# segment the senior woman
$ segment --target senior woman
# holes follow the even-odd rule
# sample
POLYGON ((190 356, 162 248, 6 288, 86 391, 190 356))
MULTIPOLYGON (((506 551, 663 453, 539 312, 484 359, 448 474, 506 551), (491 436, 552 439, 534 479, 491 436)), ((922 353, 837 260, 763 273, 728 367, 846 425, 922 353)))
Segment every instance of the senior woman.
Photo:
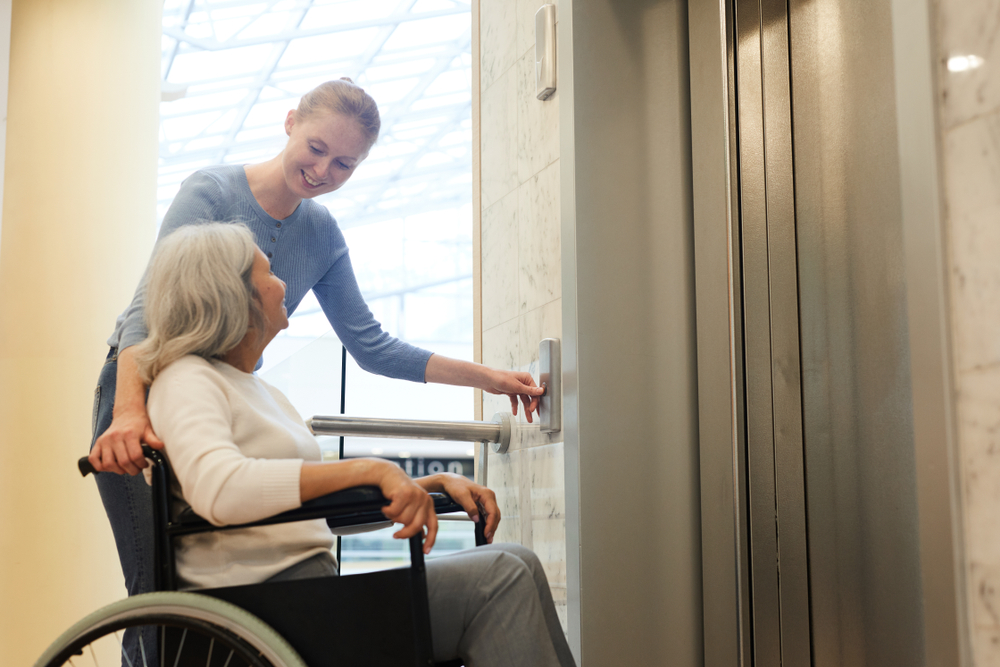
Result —
MULTIPOLYGON (((485 509, 487 534, 493 534, 501 516, 493 492, 458 475, 442 474, 411 480, 396 464, 373 458, 321 462, 317 443, 286 397, 252 373, 269 340, 288 325, 284 282, 272 272, 268 261, 246 226, 218 223, 185 227, 161 241, 148 273, 149 301, 145 312, 150 335, 134 352, 140 378, 149 383, 148 412, 153 427, 162 438, 177 481, 176 493, 202 516, 216 525, 249 522, 300 506, 303 501, 356 485, 377 485, 391 503, 382 511, 401 527, 394 536, 402 539, 426 530, 425 553, 432 548, 438 526, 429 491, 446 491, 476 519, 479 505, 485 509)), ((573 661, 554 608, 545 575, 534 553, 518 545, 490 545, 429 561, 427 571, 435 661, 463 658, 469 667, 495 665, 571 666, 573 661)), ((240 529, 182 538, 177 551, 178 576, 189 587, 221 586, 335 574, 331 533, 323 519, 275 526, 240 529)))
MULTIPOLYGON (((340 188, 366 158, 380 131, 380 117, 374 100, 349 80, 328 81, 303 96, 297 109, 289 111, 284 123, 288 144, 275 158, 261 164, 217 166, 200 170, 185 180, 164 218, 160 240, 183 227, 211 220, 243 223, 250 229, 277 276, 287 284, 286 305, 291 313, 311 288, 338 336, 361 367, 370 372, 417 382, 432 382, 475 387, 491 393, 508 395, 516 415, 519 396, 529 422, 541 391, 528 373, 495 370, 478 364, 451 359, 411 346, 385 333, 360 294, 343 235, 328 210, 311 199, 340 188)), ((142 313, 150 301, 144 277, 130 306, 119 318, 108 343, 111 349, 100 375, 94 401, 94 431, 90 460, 96 470, 119 474, 99 474, 96 481, 113 530, 129 596, 150 591, 152 584, 152 534, 148 519, 151 509, 148 489, 134 475, 147 465, 141 453, 141 442, 156 448, 162 447, 161 435, 148 418, 145 400, 146 385, 136 368, 133 347, 147 337, 142 313)))

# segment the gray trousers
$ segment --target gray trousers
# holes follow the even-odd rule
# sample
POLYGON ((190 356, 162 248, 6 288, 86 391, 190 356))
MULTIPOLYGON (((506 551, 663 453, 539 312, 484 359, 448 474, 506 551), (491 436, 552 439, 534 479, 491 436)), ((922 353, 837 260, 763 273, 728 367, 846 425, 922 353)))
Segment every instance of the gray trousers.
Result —
MULTIPOLYGON (((531 550, 516 544, 494 544, 427 561, 427 577, 434 655, 437 663, 462 657, 467 667, 576 667, 556 613, 548 582, 538 558, 531 550)), ((271 581, 305 578, 335 574, 333 559, 321 554, 271 577, 271 581)))

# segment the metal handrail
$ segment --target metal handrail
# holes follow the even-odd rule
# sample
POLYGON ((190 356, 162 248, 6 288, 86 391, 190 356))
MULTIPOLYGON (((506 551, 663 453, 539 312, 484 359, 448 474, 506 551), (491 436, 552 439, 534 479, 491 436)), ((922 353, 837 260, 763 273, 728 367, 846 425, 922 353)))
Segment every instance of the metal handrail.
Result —
POLYGON ((315 416, 306 422, 313 433, 317 435, 420 439, 465 442, 510 443, 510 421, 503 419, 495 422, 407 420, 343 416, 315 416))
POLYGON ((418 439, 482 443, 477 472, 477 482, 485 486, 487 482, 487 447, 498 453, 506 452, 511 442, 512 416, 507 413, 497 413, 492 422, 470 421, 451 421, 405 420, 378 418, 354 417, 340 415, 330 416, 315 416, 305 423, 315 435, 418 439))

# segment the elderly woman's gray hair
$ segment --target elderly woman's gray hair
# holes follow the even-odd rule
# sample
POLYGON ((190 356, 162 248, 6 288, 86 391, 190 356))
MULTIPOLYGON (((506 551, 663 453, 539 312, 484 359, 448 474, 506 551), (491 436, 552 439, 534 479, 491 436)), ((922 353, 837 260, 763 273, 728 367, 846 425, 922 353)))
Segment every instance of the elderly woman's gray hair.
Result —
POLYGON ((231 351, 244 337, 251 327, 262 328, 263 316, 251 278, 256 246, 251 231, 240 223, 206 223, 185 226, 159 241, 147 273, 147 293, 145 301, 145 319, 149 334, 146 340, 137 346, 135 356, 141 378, 148 384, 170 363, 190 353, 211 359, 231 351))

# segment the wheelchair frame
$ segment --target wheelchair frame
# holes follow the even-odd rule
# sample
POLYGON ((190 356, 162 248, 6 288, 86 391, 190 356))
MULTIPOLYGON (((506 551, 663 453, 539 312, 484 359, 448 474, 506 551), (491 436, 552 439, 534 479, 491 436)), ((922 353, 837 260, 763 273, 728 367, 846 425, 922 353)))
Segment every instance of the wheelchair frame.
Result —
MULTIPOLYGON (((144 453, 152 462, 152 496, 154 528, 154 579, 157 592, 149 596, 175 595, 186 596, 196 595, 228 602, 272 630, 297 651, 308 667, 349 664, 356 665, 414 664, 425 667, 434 665, 422 534, 409 538, 410 566, 363 574, 206 589, 185 593, 162 593, 176 590, 177 581, 173 539, 186 535, 323 518, 334 529, 387 522, 380 509, 390 503, 376 487, 355 487, 305 502, 299 508, 248 524, 218 527, 209 523, 187 508, 173 516, 171 510, 172 471, 163 453, 144 446, 144 453), (307 627, 320 618, 332 625, 354 629, 355 633, 332 647, 316 641, 317 632, 307 627), (378 631, 377 646, 373 649, 364 642, 369 633, 378 631), (404 653, 413 656, 404 663, 397 662, 404 653), (346 608, 342 600, 353 597, 351 608, 346 608), (397 656, 387 663, 388 655, 397 656)), ((433 493, 436 514, 465 511, 446 494, 433 493)), ((486 545, 483 515, 475 525, 476 546, 486 545)), ((82 457, 77 465, 84 476, 94 471, 88 460, 82 457)), ((451 661, 438 667, 458 667, 462 661, 451 661)), ((65 634, 73 636, 73 628, 65 634)))

